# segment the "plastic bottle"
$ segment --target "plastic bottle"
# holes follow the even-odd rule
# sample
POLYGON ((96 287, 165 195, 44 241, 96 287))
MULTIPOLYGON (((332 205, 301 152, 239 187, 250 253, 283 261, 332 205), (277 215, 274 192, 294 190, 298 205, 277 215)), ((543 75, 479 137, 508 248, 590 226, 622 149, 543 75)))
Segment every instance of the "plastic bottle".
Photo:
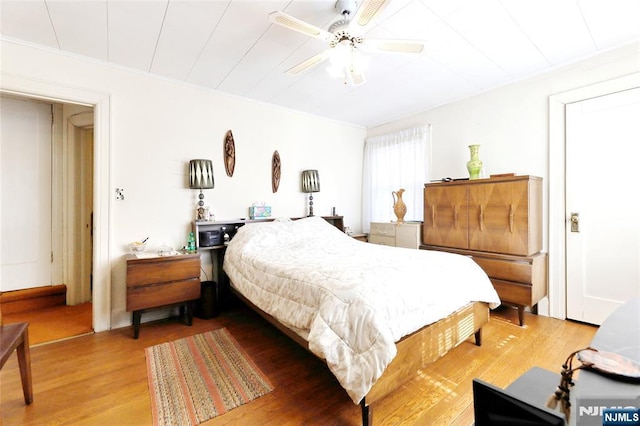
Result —
POLYGON ((194 233, 192 232, 190 232, 188 237, 187 250, 188 252, 193 253, 196 251, 195 238, 194 233))

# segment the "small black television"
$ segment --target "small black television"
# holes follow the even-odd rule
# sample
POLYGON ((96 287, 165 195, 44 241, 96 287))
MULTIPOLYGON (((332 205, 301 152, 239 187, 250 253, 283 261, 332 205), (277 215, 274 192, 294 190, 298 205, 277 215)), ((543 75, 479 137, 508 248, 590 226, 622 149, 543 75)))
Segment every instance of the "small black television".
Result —
POLYGON ((546 407, 536 405, 526 402, 505 390, 478 379, 473 379, 473 391, 475 426, 565 426, 566 422, 563 414, 554 411, 546 407))

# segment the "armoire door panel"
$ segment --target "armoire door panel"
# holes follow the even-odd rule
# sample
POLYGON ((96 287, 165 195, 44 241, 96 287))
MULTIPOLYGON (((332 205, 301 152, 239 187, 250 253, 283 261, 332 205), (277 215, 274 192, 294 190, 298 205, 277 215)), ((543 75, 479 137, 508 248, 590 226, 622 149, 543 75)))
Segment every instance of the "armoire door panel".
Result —
POLYGON ((468 248, 468 215, 466 186, 462 186, 438 187, 425 187, 424 197, 423 243, 458 248, 468 248))
POLYGON ((515 182, 488 183, 469 186, 469 248, 475 250, 522 255, 530 254, 528 250, 529 231, 528 226, 528 181, 513 181, 515 182))

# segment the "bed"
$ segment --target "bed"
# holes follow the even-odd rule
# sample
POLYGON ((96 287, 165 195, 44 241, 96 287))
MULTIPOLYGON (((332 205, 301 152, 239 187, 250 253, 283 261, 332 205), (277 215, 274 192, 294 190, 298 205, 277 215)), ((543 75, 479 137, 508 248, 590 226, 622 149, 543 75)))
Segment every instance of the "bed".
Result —
POLYGON ((363 424, 371 424, 371 405, 413 377, 418 369, 434 361, 451 349, 474 335, 479 346, 481 337, 481 327, 489 320, 489 309, 500 304, 499 298, 487 276, 470 258, 450 253, 389 247, 360 242, 346 235, 318 216, 292 221, 279 221, 248 224, 240 228, 227 247, 223 268, 230 280, 232 291, 261 315, 325 362, 355 404, 361 404, 363 424))

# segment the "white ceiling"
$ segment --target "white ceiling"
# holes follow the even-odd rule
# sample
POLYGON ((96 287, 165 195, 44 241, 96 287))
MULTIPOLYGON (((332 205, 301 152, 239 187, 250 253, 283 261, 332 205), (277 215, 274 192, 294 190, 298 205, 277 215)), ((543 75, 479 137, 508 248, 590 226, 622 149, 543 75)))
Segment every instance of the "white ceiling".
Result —
POLYGON ((0 32, 5 40, 17 40, 79 55, 161 76, 276 105, 367 127, 380 124, 465 97, 640 39, 640 0, 392 0, 378 20, 368 28, 367 38, 424 39, 426 47, 421 54, 391 53, 371 55, 365 85, 353 87, 330 77, 322 64, 297 76, 286 75, 284 71, 325 49, 326 43, 271 23, 267 14, 279 10, 326 30, 339 17, 334 8, 335 0, 216 0, 200 1, 178 0, 0 0, 0 32))

